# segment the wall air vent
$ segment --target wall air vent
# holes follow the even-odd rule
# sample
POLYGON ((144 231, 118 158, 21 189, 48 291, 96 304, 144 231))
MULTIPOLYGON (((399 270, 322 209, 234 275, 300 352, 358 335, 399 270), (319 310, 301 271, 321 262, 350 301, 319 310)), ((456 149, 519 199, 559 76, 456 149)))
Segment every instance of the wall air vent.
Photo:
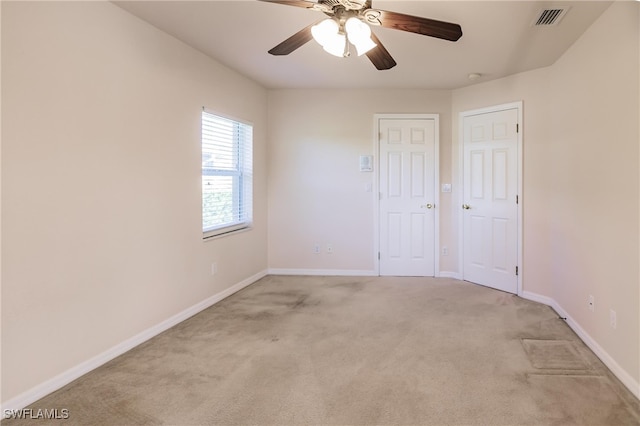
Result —
POLYGON ((564 8, 544 9, 539 12, 536 16, 532 23, 532 26, 553 26, 557 25, 567 12, 569 8, 565 6, 564 8))

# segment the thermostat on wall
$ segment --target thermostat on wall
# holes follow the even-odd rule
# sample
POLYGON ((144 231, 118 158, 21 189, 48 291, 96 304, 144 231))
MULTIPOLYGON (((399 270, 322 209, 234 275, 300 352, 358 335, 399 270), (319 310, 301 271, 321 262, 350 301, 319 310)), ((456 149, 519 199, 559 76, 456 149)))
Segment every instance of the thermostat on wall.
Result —
POLYGON ((373 170, 373 156, 369 155, 361 155, 360 158, 359 164, 360 168, 360 172, 372 172, 373 170))

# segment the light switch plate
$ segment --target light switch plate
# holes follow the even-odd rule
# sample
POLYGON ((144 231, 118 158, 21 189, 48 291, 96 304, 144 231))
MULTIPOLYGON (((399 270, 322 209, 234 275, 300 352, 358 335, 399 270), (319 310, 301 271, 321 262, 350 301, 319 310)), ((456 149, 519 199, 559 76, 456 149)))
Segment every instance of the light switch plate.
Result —
POLYGON ((452 185, 450 184, 442 184, 441 187, 441 192, 446 193, 450 193, 452 190, 452 185))

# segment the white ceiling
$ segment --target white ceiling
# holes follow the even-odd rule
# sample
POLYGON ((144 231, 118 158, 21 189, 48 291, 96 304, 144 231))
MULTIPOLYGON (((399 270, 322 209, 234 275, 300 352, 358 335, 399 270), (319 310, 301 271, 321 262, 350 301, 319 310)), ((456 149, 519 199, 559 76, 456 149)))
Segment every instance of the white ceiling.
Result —
POLYGON ((452 42, 387 28, 373 27, 374 32, 399 65, 389 70, 378 72, 365 56, 359 57, 337 58, 327 53, 313 40, 286 56, 271 56, 267 51, 306 26, 327 17, 321 12, 295 7, 252 0, 210 1, 114 1, 117 5, 240 73, 268 88, 362 88, 453 89, 474 83, 467 78, 469 73, 483 74, 476 82, 489 80, 520 72, 550 65, 566 51, 612 2, 608 1, 482 1, 372 0, 374 8, 456 23, 462 25, 463 35, 459 41, 452 42), (571 8, 557 26, 535 28, 531 23, 541 9, 566 6, 571 8))

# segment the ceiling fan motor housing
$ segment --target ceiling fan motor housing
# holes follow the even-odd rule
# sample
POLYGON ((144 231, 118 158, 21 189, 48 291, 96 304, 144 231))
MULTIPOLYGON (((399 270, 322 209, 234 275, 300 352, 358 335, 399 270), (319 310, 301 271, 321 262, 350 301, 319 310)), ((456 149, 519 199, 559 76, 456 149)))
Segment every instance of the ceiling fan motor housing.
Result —
POLYGON ((370 2, 366 0, 321 0, 317 3, 328 7, 330 10, 338 6, 342 6, 344 9, 351 10, 360 10, 366 8, 370 2))

